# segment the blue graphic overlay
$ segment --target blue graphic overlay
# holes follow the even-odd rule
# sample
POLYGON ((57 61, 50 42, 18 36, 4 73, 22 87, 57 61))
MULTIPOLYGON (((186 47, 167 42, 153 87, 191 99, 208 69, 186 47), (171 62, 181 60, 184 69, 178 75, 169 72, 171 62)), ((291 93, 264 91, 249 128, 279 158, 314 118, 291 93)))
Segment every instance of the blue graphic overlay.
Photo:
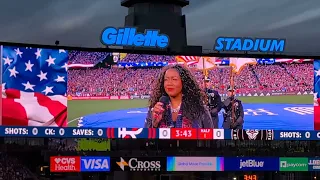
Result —
MULTIPOLYGON (((313 105, 308 104, 304 105, 299 104, 249 104, 247 103, 243 105, 245 110, 245 118, 244 129, 263 129, 286 130, 313 130, 313 105)), ((80 127, 118 127, 139 128, 144 127, 144 123, 147 113, 147 108, 136 108, 134 109, 119 110, 106 112, 87 115, 82 118, 79 124, 80 127)), ((223 119, 221 112, 219 118, 219 125, 221 128, 223 119)))
POLYGON ((309 158, 308 161, 308 171, 320 171, 320 158, 309 158))
POLYGON ((315 99, 319 99, 320 97, 320 60, 314 60, 314 95, 315 99))
POLYGON ((103 172, 110 171, 110 157, 81 157, 81 172, 103 172))
POLYGON ((167 35, 158 33, 161 31, 157 30, 145 30, 145 33, 138 33, 136 28, 128 27, 122 28, 108 27, 103 30, 101 37, 101 43, 107 45, 127 46, 140 47, 165 48, 169 46, 169 38, 167 35))
POLYGON ((175 157, 167 157, 167 171, 175 171, 175 157))
POLYGON ((224 158, 224 170, 227 171, 278 171, 279 169, 279 158, 244 158, 238 157, 240 158, 224 158))
POLYGON ((214 50, 219 51, 241 51, 262 52, 283 52, 285 47, 285 44, 286 40, 284 39, 278 39, 262 38, 250 39, 252 38, 231 37, 220 37, 216 39, 214 47, 214 50))

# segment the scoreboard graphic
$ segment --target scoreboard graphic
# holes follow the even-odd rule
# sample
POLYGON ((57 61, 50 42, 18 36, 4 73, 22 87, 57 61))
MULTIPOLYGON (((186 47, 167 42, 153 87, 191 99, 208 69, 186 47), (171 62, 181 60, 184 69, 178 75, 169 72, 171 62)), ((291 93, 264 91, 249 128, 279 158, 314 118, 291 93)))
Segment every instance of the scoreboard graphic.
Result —
POLYGON ((16 127, 0 126, 0 137, 27 137, 72 138, 95 138, 118 139, 177 139, 181 140, 185 139, 212 140, 320 140, 320 131, 291 131, 269 130, 238 130, 216 129, 169 128, 157 128, 159 129, 151 128, 77 128, 39 127, 16 127))

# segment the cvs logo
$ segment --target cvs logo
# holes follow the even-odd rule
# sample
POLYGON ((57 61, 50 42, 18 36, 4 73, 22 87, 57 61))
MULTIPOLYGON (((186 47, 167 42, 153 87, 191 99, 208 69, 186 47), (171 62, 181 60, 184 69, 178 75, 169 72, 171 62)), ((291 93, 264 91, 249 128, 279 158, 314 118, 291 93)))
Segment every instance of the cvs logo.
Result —
POLYGON ((50 171, 53 172, 79 172, 80 170, 80 157, 74 156, 53 156, 55 157, 50 157, 50 171))
POLYGON ((110 157, 81 157, 81 172, 89 171, 93 172, 91 171, 110 171, 110 157))

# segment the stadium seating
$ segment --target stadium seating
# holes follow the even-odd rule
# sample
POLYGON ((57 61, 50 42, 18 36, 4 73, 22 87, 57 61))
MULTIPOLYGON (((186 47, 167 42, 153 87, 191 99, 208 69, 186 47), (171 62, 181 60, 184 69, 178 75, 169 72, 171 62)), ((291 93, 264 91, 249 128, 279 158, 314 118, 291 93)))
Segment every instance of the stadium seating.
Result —
POLYGON ((96 64, 97 62, 102 60, 106 58, 110 53, 104 52, 93 52, 75 51, 70 51, 69 54, 69 64, 96 64))
MULTIPOLYGON (((70 69, 68 73, 68 94, 72 96, 110 96, 133 95, 149 95, 155 80, 161 69, 156 68, 145 68, 141 69, 125 68, 116 68, 104 69, 94 69, 76 70, 70 69)), ((313 72, 309 70, 313 68, 311 63, 306 63, 302 64, 286 64, 266 65, 246 66, 235 78, 235 84, 239 93, 279 92, 309 92, 313 90, 313 72)), ((224 93, 226 88, 230 83, 230 68, 217 68, 209 71, 209 75, 215 87, 220 93, 224 93)), ((202 85, 204 76, 202 71, 192 70, 201 86, 202 85)))

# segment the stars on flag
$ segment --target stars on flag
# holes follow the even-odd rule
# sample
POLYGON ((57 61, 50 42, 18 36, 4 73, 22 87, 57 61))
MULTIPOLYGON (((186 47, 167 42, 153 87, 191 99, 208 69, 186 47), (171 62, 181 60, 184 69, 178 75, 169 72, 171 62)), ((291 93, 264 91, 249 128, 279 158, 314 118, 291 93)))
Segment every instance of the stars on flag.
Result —
POLYGON ((15 51, 17 56, 21 56, 19 57, 22 58, 23 51, 22 53, 19 48, 13 50, 15 51))
POLYGON ((25 88, 25 90, 31 89, 30 90, 34 91, 33 87, 36 86, 29 83, 31 82, 27 81, 27 83, 22 83, 22 84, 25 88))
POLYGON ((45 80, 47 80, 47 76, 46 78, 47 74, 48 73, 43 73, 41 70, 39 75, 37 75, 40 79, 40 81, 45 80))
POLYGON ((2 87, 3 91, 6 89, 16 89, 21 91, 32 92, 37 92, 42 93, 46 95, 60 95, 64 96, 66 94, 67 86, 67 78, 68 63, 67 65, 68 58, 68 54, 66 50, 60 49, 61 50, 35 48, 17 47, 3 46, 2 57, 0 58, 4 61, 3 66, 3 82, 2 87))
POLYGON ((16 75, 20 73, 16 70, 16 67, 11 68, 13 69, 8 69, 10 73, 10 77, 14 76, 16 79, 17 76, 16 75))
POLYGON ((60 76, 58 75, 56 79, 53 81, 60 82, 65 82, 64 78, 66 78, 64 76, 60 76))
POLYGON ((52 89, 53 89, 53 86, 49 87, 47 86, 46 85, 45 90, 41 91, 45 93, 45 95, 48 95, 50 93, 54 93, 52 89))
POLYGON ((65 53, 67 52, 63 49, 59 49, 59 53, 65 53))
POLYGON ((55 65, 55 62, 56 58, 52 58, 51 56, 48 57, 50 58, 45 61, 48 62, 48 66, 53 65, 55 65))
POLYGON ((320 69, 316 70, 315 69, 316 76, 320 76, 320 69))
POLYGON ((29 71, 32 72, 32 67, 35 65, 30 63, 32 62, 29 60, 28 63, 25 63, 26 67, 25 71, 29 71))
POLYGON ((35 51, 36 59, 37 59, 41 57, 41 53, 42 49, 38 48, 37 51, 36 53, 35 51))
POLYGON ((13 60, 11 59, 7 56, 6 58, 3 58, 4 62, 4 65, 10 65, 13 60))

